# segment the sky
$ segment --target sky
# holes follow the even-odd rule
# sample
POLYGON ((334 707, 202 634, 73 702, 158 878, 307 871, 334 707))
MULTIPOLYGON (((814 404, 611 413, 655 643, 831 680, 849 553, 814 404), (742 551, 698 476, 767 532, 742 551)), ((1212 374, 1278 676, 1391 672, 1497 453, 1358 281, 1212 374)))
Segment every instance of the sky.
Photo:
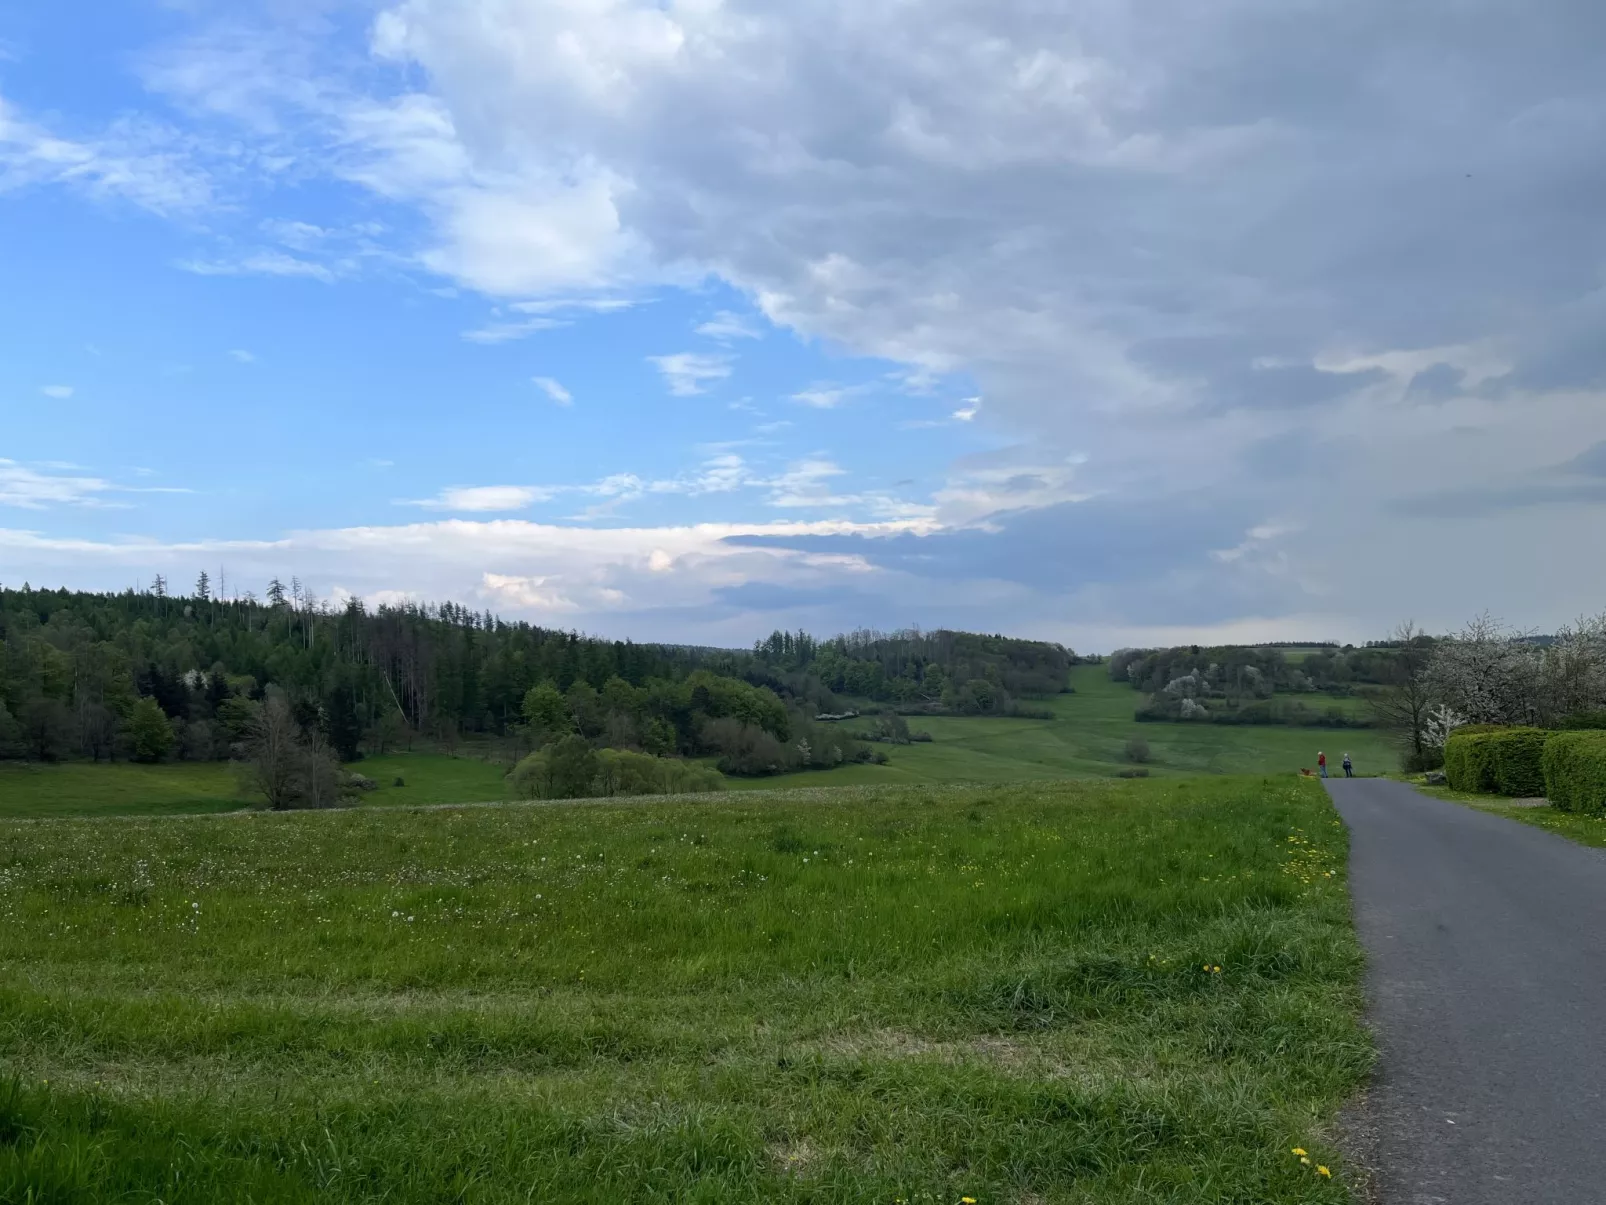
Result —
POLYGON ((615 637, 741 646, 770 631, 949 626, 1058 640, 1082 651, 1199 640, 1376 639, 1407 619, 1444 631, 1483 611, 1543 631, 1606 606, 1606 12, 1598 0, 881 0, 108 0, 89 22, 71 5, 0 3, 0 583, 102 589, 190 584, 203 569, 237 595, 295 575, 320 599, 445 601, 615 637))

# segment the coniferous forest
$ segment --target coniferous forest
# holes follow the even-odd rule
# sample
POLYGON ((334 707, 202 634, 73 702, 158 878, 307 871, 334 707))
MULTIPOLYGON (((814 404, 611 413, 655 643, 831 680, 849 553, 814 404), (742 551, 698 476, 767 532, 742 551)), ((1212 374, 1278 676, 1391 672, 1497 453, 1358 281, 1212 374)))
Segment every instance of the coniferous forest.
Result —
POLYGON ((613 641, 517 622, 452 603, 367 607, 357 599, 338 607, 275 580, 261 598, 217 598, 203 573, 187 596, 173 595, 159 578, 153 589, 115 593, 0 588, 0 757, 34 760, 208 760, 237 756, 270 696, 343 761, 424 741, 447 750, 478 741, 516 758, 560 737, 579 737, 592 747, 623 749, 664 757, 715 756, 729 773, 767 773, 882 757, 839 726, 816 719, 871 705, 910 712, 1029 714, 1018 700, 1062 691, 1073 656, 1058 645, 955 633, 856 634, 822 641, 803 633, 776 633, 747 651, 613 641))

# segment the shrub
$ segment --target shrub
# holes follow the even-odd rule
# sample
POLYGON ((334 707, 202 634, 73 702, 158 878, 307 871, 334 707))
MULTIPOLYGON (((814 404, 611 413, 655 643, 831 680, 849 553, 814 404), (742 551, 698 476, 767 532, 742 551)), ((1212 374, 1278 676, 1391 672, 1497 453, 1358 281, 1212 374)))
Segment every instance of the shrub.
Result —
POLYGON ((1492 756, 1487 744, 1491 735, 1489 731, 1469 732, 1457 729, 1446 742, 1444 767, 1449 787, 1457 791, 1492 793, 1495 789, 1492 756))
POLYGON ((693 793, 721 790, 723 778, 716 770, 698 763, 623 750, 603 749, 597 752, 598 775, 594 785, 594 793, 603 796, 623 795, 627 796, 693 793))
POLYGON ((1514 728, 1485 735, 1489 745, 1496 792, 1505 796, 1522 798, 1542 796, 1546 792, 1543 768, 1543 753, 1549 734, 1537 728, 1514 728))
POLYGON ((1546 793, 1553 806, 1566 811, 1598 816, 1606 815, 1606 732, 1581 730, 1553 734, 1545 745, 1543 767, 1546 793))
POLYGON ((592 795, 599 768, 597 753, 583 737, 571 733, 554 741, 541 750, 521 760, 509 776, 514 790, 521 798, 580 798, 592 795))
POLYGON ((1425 747, 1419 752, 1407 746, 1404 752, 1402 764, 1406 773, 1428 772, 1442 769, 1445 763, 1445 754, 1442 748, 1425 747))
POLYGON ((1117 772, 1116 778, 1128 779, 1145 778, 1149 776, 1149 771, 1146 767, 1125 768, 1117 772))
POLYGON ((1575 713, 1566 717, 1559 722, 1558 727, 1565 730, 1606 730, 1606 710, 1593 710, 1575 713))
POLYGON ((141 698, 130 711, 128 726, 130 752, 133 760, 138 762, 153 763, 161 761, 173 747, 175 738, 167 717, 153 698, 141 698))
POLYGON ((1483 726, 1468 726, 1454 730, 1446 742, 1444 757, 1448 784, 1455 790, 1521 797, 1537 796, 1544 793, 1543 755, 1548 734, 1542 730, 1528 727, 1510 728, 1483 726))
POLYGON ((514 797, 530 799, 580 798, 698 793, 721 789, 723 781, 718 771, 693 762, 610 748, 593 750, 579 737, 572 734, 521 760, 509 775, 509 788, 514 797))
POLYGON ((1136 764, 1142 764, 1150 761, 1151 751, 1147 741, 1139 737, 1132 737, 1125 744, 1124 753, 1127 760, 1136 764))

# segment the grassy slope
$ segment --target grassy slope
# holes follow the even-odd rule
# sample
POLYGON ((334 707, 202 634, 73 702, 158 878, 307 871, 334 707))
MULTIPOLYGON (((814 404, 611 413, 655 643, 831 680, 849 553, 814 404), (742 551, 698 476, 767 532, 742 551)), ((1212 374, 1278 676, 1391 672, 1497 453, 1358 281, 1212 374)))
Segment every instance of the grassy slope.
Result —
POLYGON ((65 763, 54 765, 29 765, 0 761, 0 817, 30 818, 69 815, 122 815, 204 813, 235 810, 242 807, 234 774, 227 763, 178 763, 159 765, 65 763))
MULTIPOLYGON (((1317 749, 1326 749, 1335 765, 1343 749, 1351 750, 1362 773, 1393 767, 1398 758, 1386 737, 1377 731, 1136 723, 1131 716, 1141 697, 1127 686, 1110 682, 1101 666, 1084 666, 1074 670, 1075 693, 1053 700, 1054 721, 947 718, 914 719, 912 725, 932 732, 935 742, 904 747, 881 746, 892 758, 888 766, 849 766, 826 772, 728 781, 733 789, 969 782, 1014 782, 1073 777, 1105 777, 1130 766, 1123 753, 1127 739, 1136 735, 1151 747, 1150 773, 1157 776, 1201 773, 1283 773, 1314 764, 1317 749)), ((232 811, 246 806, 226 765, 181 763, 156 766, 67 764, 43 768, 0 763, 0 817, 232 811)), ((367 804, 429 804, 496 800, 504 794, 501 768, 473 758, 402 752, 368 759, 353 767, 379 783, 381 789, 363 796, 367 804), (396 776, 405 778, 406 787, 392 786, 396 776)))
MULTIPOLYGON (((18 818, 109 815, 137 815, 228 812, 252 805, 240 793, 231 767, 222 763, 173 763, 158 765, 65 763, 47 766, 0 763, 0 816, 18 818)), ((389 804, 439 804, 497 800, 504 796, 502 768, 474 759, 424 753, 396 753, 364 759, 352 768, 378 781, 380 788, 362 796, 366 802, 389 804), (404 778, 405 787, 393 786, 396 777, 404 778)))
POLYGON ((1314 765, 1318 750, 1326 750, 1335 767, 1343 751, 1350 750, 1361 773, 1392 769, 1398 762, 1397 752, 1385 734, 1371 729, 1344 730, 1134 722, 1132 716, 1142 697, 1127 685, 1110 682, 1103 666, 1078 666, 1072 673, 1076 693, 1053 699, 1053 721, 931 718, 911 719, 911 727, 932 732, 934 743, 887 749, 892 762, 885 767, 857 766, 771 779, 732 781, 732 787, 760 790, 777 786, 962 781, 999 782, 1079 776, 1108 776, 1130 765, 1123 753, 1128 738, 1138 737, 1150 744, 1150 773, 1283 773, 1314 765))
POLYGON ((94 1201, 854 1202, 1341 1202, 1346 1190, 1288 1153, 1297 1144, 1328 1164, 1327 1125, 1369 1066, 1343 872, 1345 836, 1325 798, 1311 783, 1239 779, 783 795, 699 802, 241 815, 187 821, 0 823, 0 1060, 17 1078, 0 1082, 0 1200, 94 1201))

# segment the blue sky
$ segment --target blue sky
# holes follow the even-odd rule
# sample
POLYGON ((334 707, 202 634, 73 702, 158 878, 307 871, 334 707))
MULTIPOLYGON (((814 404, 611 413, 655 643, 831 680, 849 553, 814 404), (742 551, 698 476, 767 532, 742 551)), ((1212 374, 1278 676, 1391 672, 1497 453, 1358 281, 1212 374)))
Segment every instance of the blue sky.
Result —
POLYGON ((1606 437, 1606 239, 1600 223, 1606 95, 1593 62, 1602 16, 1568 0, 1399 13, 1382 1, 1308 4, 1294 20, 1261 3, 1067 6, 1055 22, 1027 3, 947 0, 914 10, 814 0, 782 10, 733 0, 126 1, 85 22, 56 5, 0 9, 0 581, 110 588, 223 568, 239 592, 294 573, 322 597, 447 599, 613 635, 743 644, 772 627, 961 626, 1036 635, 1093 648, 1173 639, 1377 635, 1405 617, 1446 628, 1486 606, 1518 625, 1549 626, 1606 604, 1599 544, 1606 437))

